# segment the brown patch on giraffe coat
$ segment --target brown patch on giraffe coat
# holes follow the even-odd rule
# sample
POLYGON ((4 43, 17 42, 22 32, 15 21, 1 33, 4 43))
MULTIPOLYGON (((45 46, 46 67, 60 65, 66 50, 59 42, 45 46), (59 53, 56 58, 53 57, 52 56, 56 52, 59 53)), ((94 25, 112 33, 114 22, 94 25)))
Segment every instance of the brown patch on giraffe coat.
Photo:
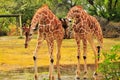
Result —
POLYGON ((81 34, 85 33, 85 31, 82 27, 81 29, 80 27, 79 32, 81 34))
POLYGON ((47 17, 45 21, 46 24, 50 24, 50 21, 47 17))
POLYGON ((55 25, 57 24, 57 20, 55 19, 53 20, 55 25))
POLYGON ((53 15, 52 14, 48 14, 49 19, 52 20, 53 19, 53 15))
POLYGON ((49 27, 51 26, 47 25, 45 27, 45 32, 49 32, 49 27))
POLYGON ((39 17, 38 13, 36 16, 36 19, 40 18, 39 17))
POLYGON ((43 20, 46 20, 48 16, 46 15, 44 15, 43 18, 43 20))
POLYGON ((47 11, 43 10, 43 12, 42 10, 43 14, 47 15, 48 14, 47 11))
POLYGON ((78 8, 83 9, 82 6, 75 6, 78 8))
POLYGON ((39 31, 42 32, 43 32, 43 26, 40 25, 39 27, 39 31))
POLYGON ((60 26, 62 26, 60 22, 56 24, 58 25, 55 26, 56 31, 60 26))

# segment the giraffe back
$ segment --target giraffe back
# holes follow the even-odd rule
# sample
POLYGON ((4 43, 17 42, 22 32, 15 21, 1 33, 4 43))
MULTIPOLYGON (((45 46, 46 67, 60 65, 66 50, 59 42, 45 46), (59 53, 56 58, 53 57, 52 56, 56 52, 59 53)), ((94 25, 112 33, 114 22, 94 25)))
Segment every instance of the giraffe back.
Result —
POLYGON ((35 29, 35 28, 38 23, 39 32, 41 33, 50 34, 54 34, 52 35, 56 37, 57 34, 57 36, 60 35, 62 35, 60 36, 64 35, 64 29, 63 29, 61 21, 58 19, 48 7, 49 6, 44 6, 40 8, 36 11, 36 12, 32 19, 31 24, 31 29, 35 29))

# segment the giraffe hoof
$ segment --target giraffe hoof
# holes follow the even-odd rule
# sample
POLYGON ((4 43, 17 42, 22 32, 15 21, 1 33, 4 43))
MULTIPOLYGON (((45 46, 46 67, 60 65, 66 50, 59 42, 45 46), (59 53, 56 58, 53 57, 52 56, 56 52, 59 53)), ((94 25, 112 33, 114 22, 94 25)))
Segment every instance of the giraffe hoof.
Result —
POLYGON ((54 77, 55 76, 52 76, 52 80, 55 80, 54 77))
POLYGON ((80 80, 80 77, 76 77, 75 80, 80 80))
POLYGON ((95 72, 94 71, 93 77, 97 77, 99 75, 95 72))
POLYGON ((54 77, 55 76, 49 76, 49 80, 55 80, 54 77))
POLYGON ((87 77, 84 77, 83 80, 87 80, 87 77))
POLYGON ((61 80, 61 78, 58 78, 58 80, 61 80))
POLYGON ((97 75, 96 71, 93 75, 94 80, 97 80, 98 73, 97 75))
POLYGON ((35 80, 38 80, 38 76, 36 74, 34 77, 35 80))

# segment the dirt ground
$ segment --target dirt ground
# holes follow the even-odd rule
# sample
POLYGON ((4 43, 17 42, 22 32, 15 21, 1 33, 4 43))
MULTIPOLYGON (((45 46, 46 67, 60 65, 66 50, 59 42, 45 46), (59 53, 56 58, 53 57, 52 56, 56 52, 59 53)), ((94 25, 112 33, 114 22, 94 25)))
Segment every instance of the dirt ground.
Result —
MULTIPOLYGON (((30 68, 19 69, 11 71, 5 72, 0 71, 0 80, 33 80, 34 75, 34 71, 33 67, 28 67, 30 68)), ((75 80, 75 77, 76 65, 72 64, 73 65, 62 65, 60 66, 61 72, 61 80, 75 80)), ((48 77, 49 72, 48 74, 49 67, 47 66, 43 66, 45 67, 39 67, 38 70, 39 74, 38 72, 39 80, 49 80, 48 77)), ((88 79, 86 80, 93 80, 93 76, 92 78, 94 70, 94 65, 92 64, 88 64, 88 79)), ((79 80, 83 80, 83 65, 81 65, 81 74, 80 78, 82 78, 79 80)), ((57 77, 56 65, 54 71, 55 80, 58 80, 57 77)), ((102 77, 102 76, 100 73, 98 76, 98 80, 103 80, 102 77)))

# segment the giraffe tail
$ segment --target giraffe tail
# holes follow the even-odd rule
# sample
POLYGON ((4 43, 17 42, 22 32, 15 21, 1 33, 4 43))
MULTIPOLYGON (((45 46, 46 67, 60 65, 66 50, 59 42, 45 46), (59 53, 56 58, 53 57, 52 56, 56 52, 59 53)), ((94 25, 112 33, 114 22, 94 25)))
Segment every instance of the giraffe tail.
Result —
POLYGON ((98 46, 97 47, 98 58, 98 62, 100 59, 100 52, 103 46, 102 43, 103 45, 103 39, 99 39, 99 41, 98 41, 100 45, 98 46))
POLYGON ((96 35, 99 46, 97 46, 98 59, 99 62, 100 58, 100 52, 103 47, 103 37, 101 28, 100 27, 100 31, 96 32, 96 35))

